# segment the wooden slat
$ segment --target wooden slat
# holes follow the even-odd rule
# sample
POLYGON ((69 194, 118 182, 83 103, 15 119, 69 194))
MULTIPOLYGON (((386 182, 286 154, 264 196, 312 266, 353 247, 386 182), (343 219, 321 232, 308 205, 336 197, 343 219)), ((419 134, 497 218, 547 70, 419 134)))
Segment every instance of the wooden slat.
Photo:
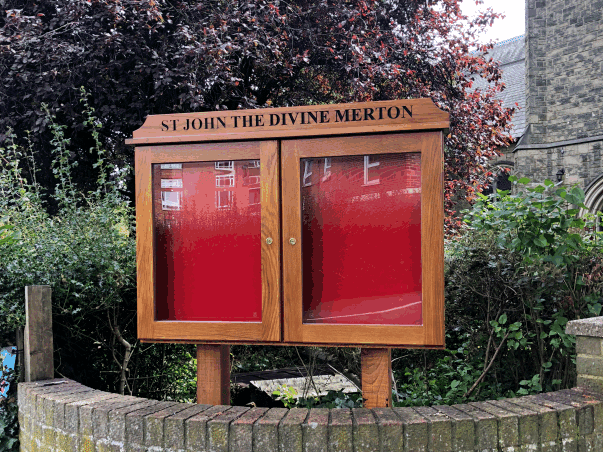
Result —
POLYGON ((192 343, 208 342, 209 343, 225 343, 262 341, 263 329, 261 322, 218 322, 214 321, 210 322, 200 321, 152 321, 152 334, 148 337, 159 341, 174 340, 188 341, 192 343))
POLYGON ((298 158, 312 158, 375 154, 394 154, 414 152, 421 152, 424 140, 434 132, 409 132, 407 133, 359 136, 334 137, 301 139, 285 142, 294 144, 297 150, 297 154, 298 158))
POLYGON ((197 345, 197 403, 201 404, 222 405, 230 405, 230 345, 197 345))
POLYGON ((127 144, 177 143, 205 141, 246 140, 270 139, 349 134, 361 134, 416 130, 430 130, 448 128, 448 114, 438 109, 430 99, 406 99, 389 101, 276 108, 192 113, 148 116, 143 126, 134 132, 132 139, 126 140, 127 144), (277 125, 273 119, 284 115, 287 124, 283 125, 282 118, 277 125), (251 117, 251 122, 243 121, 242 117, 251 117), (308 113, 312 113, 317 119, 313 120, 308 113), (198 129, 192 128, 193 120, 198 129), (213 128, 210 127, 213 118, 213 128))
POLYGON ((421 152, 422 203, 421 214, 422 276, 423 298, 423 321, 426 328, 425 333, 425 345, 436 345, 443 346, 445 341, 444 312, 444 250, 443 246, 444 206, 443 163, 443 137, 441 132, 432 132, 424 139, 421 152))
POLYGON ((391 348, 361 348, 361 373, 363 404, 363 408, 391 407, 392 386, 391 381, 391 348))
POLYGON ((312 344, 317 343, 326 343, 336 345, 347 343, 353 343, 362 346, 365 344, 380 344, 394 346, 420 346, 425 345, 425 330, 424 326, 388 325, 367 325, 323 324, 302 324, 298 341, 312 344))
POLYGON ((200 143, 186 144, 164 145, 158 145, 150 147, 145 147, 145 149, 152 149, 152 163, 174 163, 197 162, 210 161, 260 159, 260 142, 242 142, 232 143, 228 142, 226 143, 200 143))
POLYGON ((268 341, 277 341, 281 339, 281 242, 280 237, 281 233, 280 220, 280 192, 279 188, 280 174, 279 150, 277 141, 265 141, 260 144, 261 162, 261 230, 262 288, 262 322, 263 326, 262 339, 268 341), (273 243, 266 243, 269 237, 273 243))
POLYGON ((151 168, 152 148, 136 148, 135 159, 136 204, 137 278, 137 331, 139 337, 154 337, 152 326, 154 319, 154 279, 153 256, 152 185, 151 168))
POLYGON ((301 241, 301 209, 299 141, 283 141, 281 145, 282 153, 282 162, 283 236, 282 240, 283 246, 283 314, 284 341, 303 342, 302 329, 302 264, 301 241), (290 239, 296 239, 296 244, 291 246, 290 239))
POLYGON ((254 345, 279 346, 321 346, 325 347, 376 348, 392 347, 418 350, 423 349, 444 349, 444 346, 439 346, 416 344, 404 344, 400 345, 392 344, 388 337, 384 337, 381 341, 371 343, 339 342, 341 343, 313 342, 301 342, 297 341, 283 342, 273 342, 252 340, 248 341, 242 340, 235 341, 215 340, 175 339, 156 339, 138 338, 143 343, 170 343, 191 344, 195 345, 204 344, 212 344, 216 345, 221 344, 254 345))

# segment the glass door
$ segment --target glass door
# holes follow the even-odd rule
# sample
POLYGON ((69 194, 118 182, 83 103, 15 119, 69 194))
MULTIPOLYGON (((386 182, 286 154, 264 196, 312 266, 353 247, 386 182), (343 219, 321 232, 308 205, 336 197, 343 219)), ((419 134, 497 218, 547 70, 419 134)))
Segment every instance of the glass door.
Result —
POLYGON ((283 141, 282 147, 283 176, 284 316, 285 341, 321 343, 391 343, 392 339, 402 345, 436 345, 440 338, 443 346, 443 313, 436 315, 439 294, 443 289, 443 279, 435 280, 434 257, 444 252, 433 247, 434 239, 443 233, 442 215, 433 219, 434 201, 442 207, 441 153, 441 133, 410 133, 399 134, 283 141))
POLYGON ((203 162, 153 163, 153 217, 155 260, 155 320, 168 320, 261 322, 262 305, 261 270, 261 249, 260 159, 232 160, 203 162))
POLYGON ((218 341, 231 340, 239 341, 280 340, 280 255, 278 142, 274 141, 158 146, 137 151, 137 173, 142 177, 139 188, 141 199, 137 200, 139 229, 139 276, 143 278, 140 302, 146 306, 141 317, 149 338, 166 335, 175 339, 192 337, 218 341), (143 205, 150 202, 152 207, 143 211, 143 205))

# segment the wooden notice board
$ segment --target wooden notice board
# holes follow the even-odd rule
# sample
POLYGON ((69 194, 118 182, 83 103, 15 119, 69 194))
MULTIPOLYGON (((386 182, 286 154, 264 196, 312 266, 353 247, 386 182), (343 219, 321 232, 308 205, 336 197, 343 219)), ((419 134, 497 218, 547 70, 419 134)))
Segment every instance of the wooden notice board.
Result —
POLYGON ((138 289, 138 333, 140 340, 154 342, 299 344, 304 345, 344 345, 368 347, 419 347, 440 348, 444 346, 443 209, 443 132, 448 126, 448 116, 427 99, 378 102, 150 116, 126 143, 135 145, 138 289))

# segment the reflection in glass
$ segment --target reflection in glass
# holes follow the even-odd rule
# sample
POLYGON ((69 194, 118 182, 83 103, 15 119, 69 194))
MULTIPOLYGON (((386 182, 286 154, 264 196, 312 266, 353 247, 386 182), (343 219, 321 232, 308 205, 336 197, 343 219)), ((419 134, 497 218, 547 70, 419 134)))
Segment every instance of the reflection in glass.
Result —
POLYGON ((154 241, 155 253, 155 307, 157 320, 182 320, 261 322, 260 177, 259 160, 159 164, 153 165, 154 241))
POLYGON ((302 237, 303 323, 422 325, 421 246, 421 178, 419 153, 396 154, 302 159, 300 175, 302 210, 302 237))
POLYGON ((182 188, 182 179, 161 179, 161 188, 182 188))
POLYGON ((161 194, 162 206, 162 210, 180 210, 181 204, 181 197, 182 193, 178 191, 162 191, 161 194))

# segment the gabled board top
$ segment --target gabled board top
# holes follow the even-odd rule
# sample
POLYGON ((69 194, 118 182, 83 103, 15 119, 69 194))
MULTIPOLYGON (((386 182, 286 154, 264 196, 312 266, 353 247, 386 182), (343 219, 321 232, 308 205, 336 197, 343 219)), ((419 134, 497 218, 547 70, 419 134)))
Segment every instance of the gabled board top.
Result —
POLYGON ((449 128, 449 114, 437 108, 431 99, 408 99, 362 103, 335 104, 242 110, 225 110, 219 111, 148 116, 142 127, 133 132, 133 138, 126 140, 126 144, 134 145, 236 140, 304 137, 314 136, 401 131, 440 129, 449 128))

